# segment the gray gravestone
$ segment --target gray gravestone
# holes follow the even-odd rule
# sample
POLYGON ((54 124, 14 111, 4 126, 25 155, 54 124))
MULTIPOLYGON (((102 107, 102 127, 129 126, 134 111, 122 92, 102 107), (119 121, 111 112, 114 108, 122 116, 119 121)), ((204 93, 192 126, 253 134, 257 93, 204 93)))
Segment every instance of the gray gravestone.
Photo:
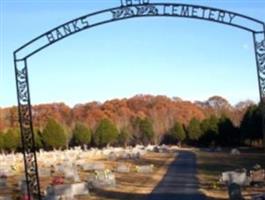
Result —
POLYGON ((72 190, 72 188, 70 184, 62 184, 64 185, 59 185, 49 186, 47 189, 47 195, 46 199, 61 199, 66 197, 71 198, 73 199, 74 197, 72 190))
POLYGON ((234 183, 233 183, 229 185, 228 190, 229 196, 229 200, 243 200, 243 199, 240 186, 238 184, 234 183))
POLYGON ((5 177, 0 177, 0 188, 2 189, 6 187, 7 183, 7 178, 5 177))
POLYGON ((130 171, 130 169, 127 165, 123 164, 119 164, 116 169, 116 172, 123 173, 129 173, 130 171))
POLYGON ((115 176, 112 172, 108 171, 104 170, 106 171, 96 171, 93 175, 89 177, 88 181, 89 185, 93 188, 97 188, 102 189, 110 187, 116 187, 116 180, 115 176))

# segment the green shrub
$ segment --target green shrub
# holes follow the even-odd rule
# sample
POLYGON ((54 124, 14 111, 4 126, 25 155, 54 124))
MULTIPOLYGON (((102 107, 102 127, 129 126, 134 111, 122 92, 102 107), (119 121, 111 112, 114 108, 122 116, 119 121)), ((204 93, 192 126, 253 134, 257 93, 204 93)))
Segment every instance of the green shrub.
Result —
POLYGON ((66 146, 67 139, 66 134, 62 126, 54 120, 53 119, 49 119, 43 131, 42 136, 43 141, 44 145, 47 149, 51 149, 53 148, 57 149, 62 148, 66 146))
POLYGON ((101 146, 109 145, 114 143, 115 142, 116 142, 118 135, 119 134, 117 129, 115 125, 111 121, 107 119, 103 119, 99 124, 94 135, 94 141, 96 145, 101 146))
POLYGON ((189 123, 188 127, 187 128, 187 134, 189 139, 193 141, 196 141, 201 137, 202 133, 200 125, 200 121, 195 118, 193 118, 189 123))
POLYGON ((186 137, 186 134, 183 128, 182 124, 181 124, 178 122, 176 122, 170 131, 170 137, 171 137, 173 141, 177 141, 180 145, 182 142, 183 141, 184 141, 186 137))
POLYGON ((139 123, 139 130, 141 135, 141 139, 144 145, 152 143, 154 135, 154 131, 152 121, 146 118, 145 119, 141 119, 139 123))
POLYGON ((4 133, 0 132, 0 151, 4 150, 5 146, 4 148, 4 133))
POLYGON ((79 145, 90 144, 91 140, 92 133, 91 130, 84 125, 80 123, 77 123, 74 128, 73 131, 73 142, 75 145, 79 145))
POLYGON ((21 139, 19 131, 16 129, 10 129, 4 134, 3 138, 4 144, 4 148, 8 151, 16 151, 20 146, 21 148, 21 139))

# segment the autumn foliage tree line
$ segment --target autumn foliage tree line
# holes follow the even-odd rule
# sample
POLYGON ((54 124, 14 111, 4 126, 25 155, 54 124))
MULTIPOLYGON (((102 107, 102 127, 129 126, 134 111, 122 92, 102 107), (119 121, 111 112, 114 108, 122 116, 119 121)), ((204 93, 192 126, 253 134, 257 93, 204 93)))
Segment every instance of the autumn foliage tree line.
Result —
MULTIPOLYGON (((250 145, 261 145, 262 138, 261 123, 261 110, 259 106, 249 101, 241 102, 235 106, 231 106, 224 98, 217 96, 212 97, 204 102, 194 102, 184 101, 179 98, 169 98, 165 96, 138 95, 129 99, 118 99, 107 101, 103 104, 95 102, 77 105, 71 108, 63 104, 48 104, 33 106, 34 134, 36 147, 48 150, 53 149, 66 148, 79 145, 85 145, 97 147, 103 147, 108 145, 123 146, 141 144, 173 144, 197 146, 227 146, 250 145)), ((0 109, 0 150, 12 151, 21 150, 20 134, 18 128, 18 122, 17 107, 0 109)))

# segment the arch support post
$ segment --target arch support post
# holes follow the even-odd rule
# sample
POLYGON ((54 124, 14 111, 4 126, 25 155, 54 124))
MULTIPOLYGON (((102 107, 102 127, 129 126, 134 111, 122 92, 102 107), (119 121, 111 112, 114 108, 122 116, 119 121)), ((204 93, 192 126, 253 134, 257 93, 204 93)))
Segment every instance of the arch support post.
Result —
POLYGON ((257 69, 258 80, 260 96, 260 103, 262 115, 262 127, 263 143, 264 151, 265 149, 265 23, 264 26, 264 32, 262 33, 253 33, 254 45, 255 50, 255 54, 257 69))
POLYGON ((22 60, 16 60, 16 54, 14 54, 15 73, 16 79, 17 94, 19 119, 20 123, 20 129, 22 146, 23 152, 26 183, 27 185, 27 191, 24 191, 28 196, 30 200, 36 199, 40 200, 41 198, 40 187, 39 183, 38 170, 35 148, 34 134, 33 130, 32 115, 30 98, 29 85, 28 76, 27 61, 26 59, 22 60))

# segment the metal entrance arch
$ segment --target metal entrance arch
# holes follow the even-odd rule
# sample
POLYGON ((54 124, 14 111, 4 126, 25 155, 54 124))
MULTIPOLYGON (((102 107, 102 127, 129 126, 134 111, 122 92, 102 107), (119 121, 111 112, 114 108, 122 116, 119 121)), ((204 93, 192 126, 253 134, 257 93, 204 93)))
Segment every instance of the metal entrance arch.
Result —
POLYGON ((121 0, 120 6, 85 15, 65 23, 50 30, 30 41, 13 52, 14 60, 16 80, 19 117, 24 160, 25 173, 26 177, 28 193, 31 199, 41 199, 37 160, 35 150, 35 146, 33 130, 32 115, 30 96, 28 77, 28 67, 27 63, 28 59, 45 48, 71 35, 90 28, 108 23, 131 18, 152 17, 179 17, 205 20, 232 26, 241 29, 250 33, 253 38, 254 46, 254 51, 256 58, 256 62, 260 100, 262 105, 264 146, 265 144, 265 114, 264 110, 265 104, 265 23, 261 21, 244 15, 220 9, 196 5, 171 3, 151 3, 150 0, 121 0))

